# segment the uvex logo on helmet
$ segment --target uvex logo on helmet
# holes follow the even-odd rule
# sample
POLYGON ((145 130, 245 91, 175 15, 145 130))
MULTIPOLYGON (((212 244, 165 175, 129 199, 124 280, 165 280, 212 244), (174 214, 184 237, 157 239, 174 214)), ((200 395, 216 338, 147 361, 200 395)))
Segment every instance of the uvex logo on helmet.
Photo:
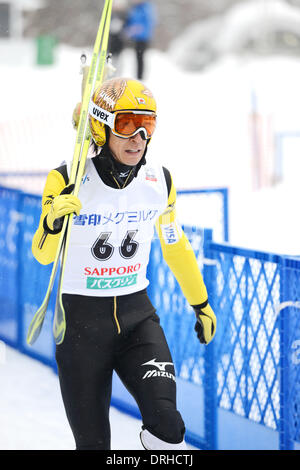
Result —
POLYGON ((103 111, 101 111, 94 106, 92 109, 92 113, 91 114, 97 118, 101 120, 105 123, 108 123, 108 120, 109 114, 108 114, 103 111))

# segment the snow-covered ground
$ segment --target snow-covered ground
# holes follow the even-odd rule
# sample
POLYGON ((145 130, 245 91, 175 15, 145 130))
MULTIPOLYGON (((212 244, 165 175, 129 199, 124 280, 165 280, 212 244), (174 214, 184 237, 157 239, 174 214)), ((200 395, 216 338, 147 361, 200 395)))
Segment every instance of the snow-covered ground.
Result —
MULTIPOLYGON (((0 342, 0 375, 1 379, 0 400, 0 450, 74 450, 74 440, 66 418, 60 393, 58 377, 50 368, 22 354, 0 342)), ((141 426, 141 421, 119 411, 112 406, 110 412, 111 432, 112 436, 111 441, 112 450, 143 450, 139 437, 141 426)), ((196 449, 188 444, 188 450, 196 449)))

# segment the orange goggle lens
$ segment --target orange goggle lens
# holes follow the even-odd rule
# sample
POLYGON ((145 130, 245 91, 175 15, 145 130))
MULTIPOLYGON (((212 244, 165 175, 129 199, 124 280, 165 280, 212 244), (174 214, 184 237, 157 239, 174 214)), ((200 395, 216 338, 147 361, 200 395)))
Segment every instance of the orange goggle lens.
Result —
POLYGON ((113 131, 118 134, 125 137, 129 137, 134 135, 138 129, 143 128, 147 131, 147 138, 151 138, 154 132, 156 125, 156 114, 146 114, 124 113, 118 113, 115 118, 114 127, 113 131))

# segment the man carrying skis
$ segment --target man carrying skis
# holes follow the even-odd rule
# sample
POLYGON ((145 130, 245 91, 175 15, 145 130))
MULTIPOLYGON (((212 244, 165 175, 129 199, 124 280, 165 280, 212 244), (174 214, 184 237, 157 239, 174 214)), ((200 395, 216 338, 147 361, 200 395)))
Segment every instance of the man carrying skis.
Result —
POLYGON ((95 92, 89 105, 89 121, 94 153, 87 161, 78 197, 71 195, 72 187, 68 186, 69 165, 63 165, 49 173, 43 194, 40 223, 33 239, 32 249, 35 257, 42 264, 51 263, 54 259, 62 225, 63 215, 74 213, 62 287, 62 296, 66 319, 66 330, 63 342, 57 345, 56 354, 61 391, 67 415, 75 440, 77 449, 110 449, 110 435, 109 412, 113 370, 117 373, 138 404, 143 422, 140 438, 145 450, 180 450, 185 448, 184 436, 185 426, 176 405, 176 387, 174 364, 159 319, 147 294, 148 281, 146 273, 154 227, 160 239, 164 258, 179 283, 184 295, 196 314, 196 332, 201 343, 208 344, 216 334, 216 318, 208 302, 207 291, 193 251, 184 233, 176 221, 176 193, 170 173, 165 167, 146 163, 146 152, 156 126, 156 102, 150 90, 139 81, 122 78, 114 78, 104 82, 95 92), (148 370, 162 370, 167 373, 147 374, 148 370))

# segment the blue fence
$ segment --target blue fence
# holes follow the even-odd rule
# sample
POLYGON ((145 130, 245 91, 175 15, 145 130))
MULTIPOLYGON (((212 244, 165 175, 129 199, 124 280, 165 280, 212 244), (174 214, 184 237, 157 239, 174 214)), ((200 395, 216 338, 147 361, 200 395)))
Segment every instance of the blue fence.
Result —
POLYGON ((215 262, 213 302, 214 308, 219 313, 218 334, 213 345, 217 361, 216 374, 218 411, 218 445, 222 448, 287 449, 299 448, 300 439, 299 388, 299 362, 297 358, 300 350, 298 341, 300 337, 299 306, 299 283, 300 261, 275 255, 211 243, 210 248, 210 256, 215 262))
MULTIPOLYGON (((205 279, 212 305, 218 316, 218 329, 214 341, 206 347, 198 343, 194 330, 195 317, 192 310, 185 300, 177 283, 163 260, 158 239, 153 240, 148 276, 154 281, 150 283, 149 294, 160 316, 172 353, 178 379, 178 406, 184 418, 187 429, 187 441, 203 449, 300 449, 300 379, 300 260, 234 247, 224 243, 215 243, 212 238, 212 230, 184 227, 194 249, 205 279)), ((52 266, 41 266, 32 258, 31 243, 40 214, 40 197, 0 187, 0 299, 2 307, 0 317, 0 339, 9 345, 48 364, 56 370, 52 332, 52 322, 55 300, 53 295, 42 333, 34 347, 26 346, 26 334, 30 320, 43 300, 52 266)), ((132 415, 139 417, 139 411, 133 399, 115 375, 113 389, 112 404, 132 415)))

